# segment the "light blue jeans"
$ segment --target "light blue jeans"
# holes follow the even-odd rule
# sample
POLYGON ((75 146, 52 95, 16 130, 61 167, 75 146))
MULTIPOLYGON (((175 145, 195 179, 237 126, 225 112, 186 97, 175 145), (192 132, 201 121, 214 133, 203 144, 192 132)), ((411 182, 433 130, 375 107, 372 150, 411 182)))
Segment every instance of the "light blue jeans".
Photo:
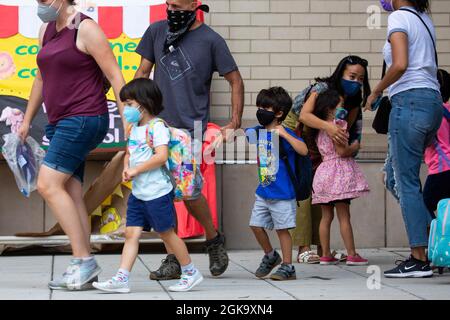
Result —
POLYGON ((420 178, 420 170, 425 149, 429 145, 439 129, 443 115, 441 94, 435 90, 424 88, 422 89, 413 89, 399 93, 391 97, 392 109, 389 120, 389 131, 388 138, 389 148, 385 166, 385 177, 386 187, 393 195, 399 201, 411 248, 426 247, 428 243, 427 227, 431 222, 431 217, 424 202, 420 178))

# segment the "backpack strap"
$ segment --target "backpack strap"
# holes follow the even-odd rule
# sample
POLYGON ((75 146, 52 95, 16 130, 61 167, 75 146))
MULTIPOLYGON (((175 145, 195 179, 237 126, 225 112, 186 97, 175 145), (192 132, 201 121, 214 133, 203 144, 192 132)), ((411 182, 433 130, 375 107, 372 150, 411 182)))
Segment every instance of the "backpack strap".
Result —
POLYGON ((438 68, 439 66, 437 49, 436 48, 436 43, 434 38, 429 28, 425 22, 420 15, 416 12, 412 10, 406 8, 402 8, 398 10, 409 12, 417 16, 421 21, 427 30, 429 34, 432 41, 435 53, 435 61, 438 68))
POLYGON ((284 161, 288 174, 296 194, 297 206, 300 207, 300 203, 298 197, 300 194, 300 186, 294 171, 289 162, 289 159, 288 154, 285 148, 281 139, 280 138, 279 148, 280 152, 279 153, 280 159, 284 161))
POLYGON ((449 121, 450 121, 450 111, 445 107, 443 107, 443 115, 444 119, 445 119, 449 121))
MULTIPOLYGON (((158 123, 162 123, 168 128, 169 128, 168 124, 162 119, 158 118, 153 118, 155 119, 150 120, 146 128, 146 138, 148 146, 152 149, 153 153, 155 153, 153 142, 154 126, 158 123)), ((175 191, 176 187, 177 189, 177 184, 174 178, 165 164, 161 168, 163 174, 167 176, 170 180, 175 191)))
POLYGON ((168 126, 166 123, 166 122, 159 118, 155 118, 151 120, 150 120, 146 128, 146 137, 147 143, 152 150, 154 149, 153 145, 153 141, 154 127, 157 123, 163 123, 167 128, 168 126))
MULTIPOLYGON (((309 98, 311 94, 313 89, 317 84, 317 82, 315 83, 310 85, 304 97, 302 104, 302 109, 304 105, 309 98)), ((297 126, 295 130, 299 135, 300 136, 301 136, 304 128, 304 124, 300 121, 299 122, 297 118, 297 126)))

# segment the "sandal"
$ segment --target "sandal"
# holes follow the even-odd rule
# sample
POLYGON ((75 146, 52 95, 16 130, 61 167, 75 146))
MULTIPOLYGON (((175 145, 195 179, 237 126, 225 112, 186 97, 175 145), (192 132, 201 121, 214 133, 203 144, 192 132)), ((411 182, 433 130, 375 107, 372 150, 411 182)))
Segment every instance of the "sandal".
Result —
POLYGON ((347 259, 347 255, 343 254, 344 253, 339 253, 335 250, 333 250, 332 255, 331 253, 332 257, 333 257, 341 262, 345 262, 347 259))
POLYGON ((320 262, 320 257, 313 251, 306 251, 302 253, 298 253, 297 260, 298 263, 315 264, 321 263, 320 262))

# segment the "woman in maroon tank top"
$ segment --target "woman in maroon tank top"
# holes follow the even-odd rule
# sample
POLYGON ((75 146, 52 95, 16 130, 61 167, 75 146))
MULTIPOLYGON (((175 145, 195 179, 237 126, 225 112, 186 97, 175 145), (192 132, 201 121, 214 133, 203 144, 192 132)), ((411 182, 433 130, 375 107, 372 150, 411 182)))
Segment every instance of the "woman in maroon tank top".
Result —
MULTIPOLYGON (((41 49, 37 57, 37 61, 39 69, 31 91, 24 122, 19 132, 22 139, 27 137, 32 120, 43 103, 49 120, 46 130, 46 135, 50 142, 49 148, 38 178, 38 190, 49 206, 64 231, 68 235, 73 251, 73 258, 67 270, 62 277, 49 283, 50 288, 57 289, 79 290, 90 286, 101 270, 91 255, 90 242, 90 225, 88 219, 88 213, 84 204, 82 186, 86 156, 104 140, 109 127, 109 117, 104 87, 104 75, 110 81, 117 99, 121 90, 125 83, 119 67, 105 35, 95 21, 80 13, 76 12, 73 0, 38 0, 38 15, 44 23, 39 32, 39 37, 41 49)), ((119 114, 123 115, 123 107, 118 99, 119 114)))

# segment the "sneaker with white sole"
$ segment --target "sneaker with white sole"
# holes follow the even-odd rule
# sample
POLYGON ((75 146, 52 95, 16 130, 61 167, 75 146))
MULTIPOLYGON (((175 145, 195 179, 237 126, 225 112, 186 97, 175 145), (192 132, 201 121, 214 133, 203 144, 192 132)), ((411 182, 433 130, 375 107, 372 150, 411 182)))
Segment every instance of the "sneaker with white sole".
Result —
POLYGON ((75 263, 71 267, 71 269, 66 282, 68 290, 80 290, 85 285, 90 282, 102 272, 102 269, 98 265, 95 259, 93 259, 84 262, 80 259, 73 259, 75 263))
POLYGON ((129 293, 130 289, 129 282, 120 281, 113 277, 113 278, 107 281, 103 282, 95 282, 91 285, 95 288, 104 292, 113 293, 129 293))
POLYGON ((384 276, 388 278, 428 278, 433 276, 433 272, 430 266, 429 262, 425 262, 420 260, 415 259, 412 255, 411 257, 404 261, 400 260, 396 261, 397 267, 390 270, 384 272, 384 276))
POLYGON ((174 292, 184 292, 189 291, 199 284, 203 281, 203 277, 201 273, 197 270, 192 275, 188 274, 182 274, 181 278, 180 278, 179 282, 174 285, 169 287, 168 290, 174 292))
MULTIPOLYGON (((51 281, 48 283, 48 287, 52 290, 68 290, 67 285, 67 275, 64 273, 62 276, 56 279, 51 281)), ((98 282, 98 277, 96 277, 81 287, 79 290, 80 291, 92 290, 96 288, 93 287, 93 282, 98 282)))
MULTIPOLYGON (((52 290, 68 290, 67 286, 67 282, 68 278, 73 271, 73 265, 79 263, 81 263, 81 260, 75 259, 71 260, 71 261, 69 266, 63 274, 63 275, 57 278, 52 280, 48 283, 48 287, 52 290)), ((92 283, 96 281, 98 281, 98 277, 95 277, 87 283, 82 286, 81 285, 80 291, 89 290, 93 289, 92 283)))

